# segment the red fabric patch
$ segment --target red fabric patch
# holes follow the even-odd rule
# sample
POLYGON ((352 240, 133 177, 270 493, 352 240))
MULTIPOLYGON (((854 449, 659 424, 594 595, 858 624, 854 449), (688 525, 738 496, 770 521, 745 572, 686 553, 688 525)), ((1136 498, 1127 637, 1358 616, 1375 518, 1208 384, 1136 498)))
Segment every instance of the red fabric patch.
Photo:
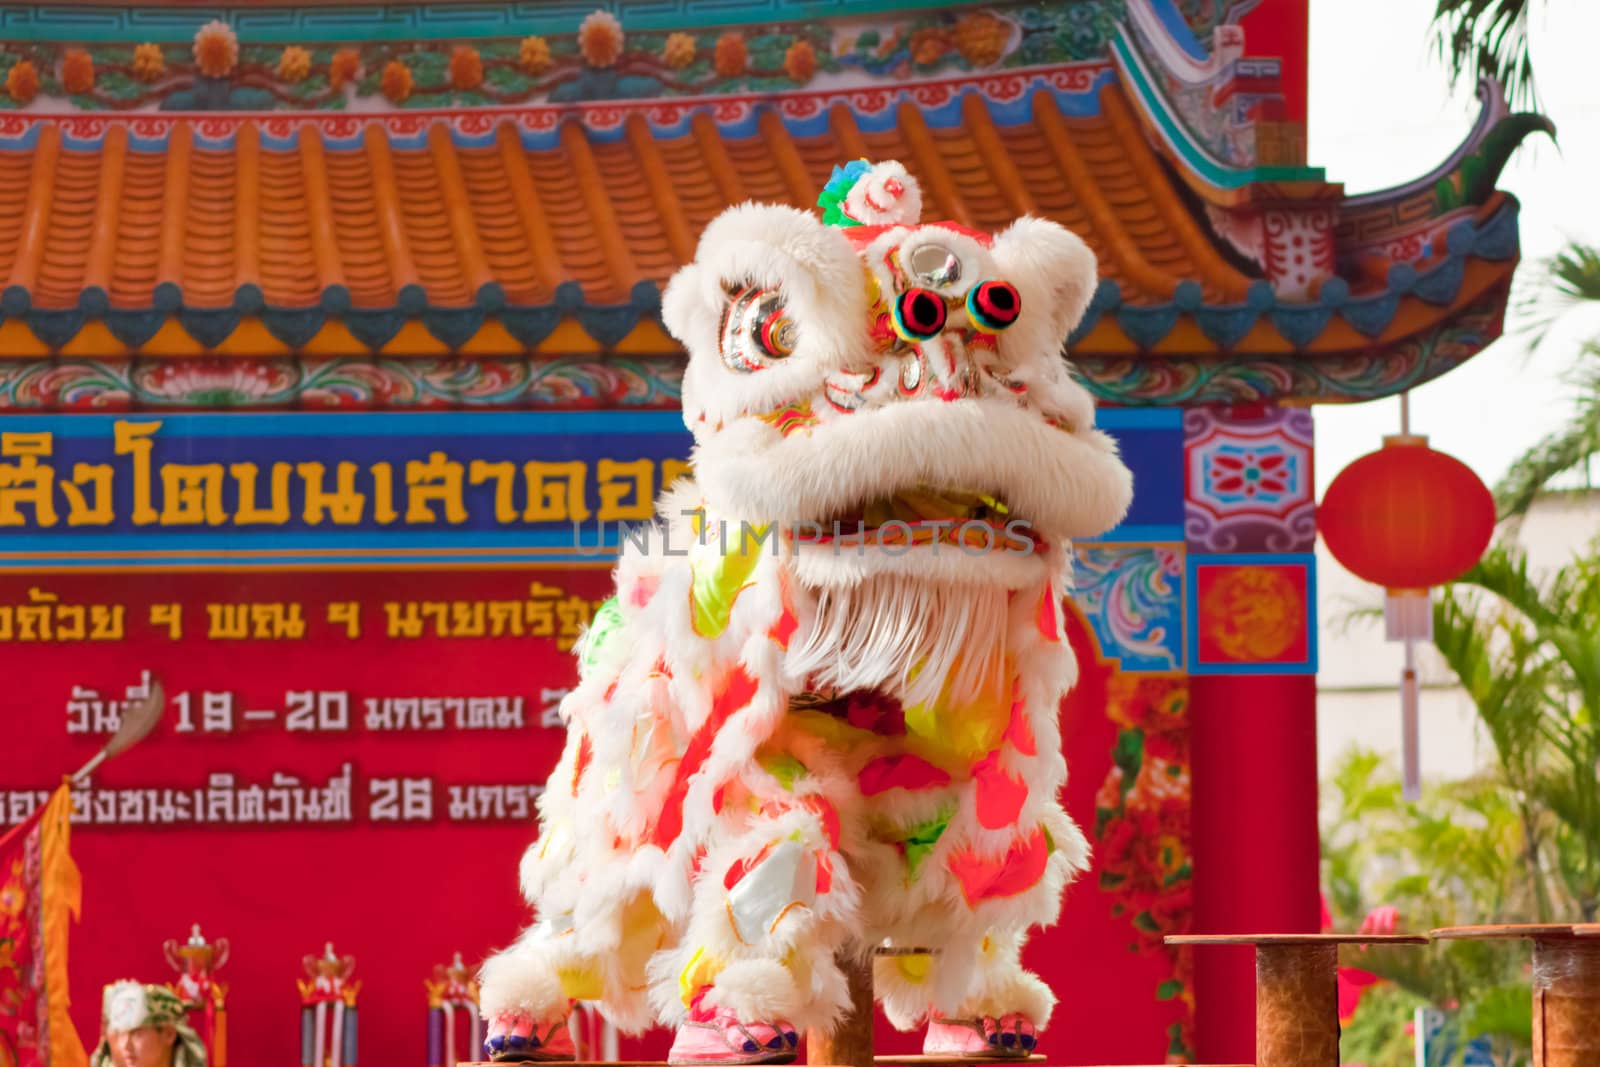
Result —
POLYGON ((771 855, 773 844, 768 844, 754 857, 741 859, 731 866, 725 875, 724 888, 731 891, 740 880, 771 855))
POLYGON ((572 785, 572 790, 575 795, 584 772, 593 760, 593 748, 590 738, 586 733, 580 737, 578 753, 576 757, 572 785))
POLYGON ((787 584, 780 579, 780 593, 782 605, 782 614, 769 634, 782 649, 787 650, 789 646, 789 641, 798 626, 798 619, 790 600, 787 584))
POLYGON ((1042 830, 1036 829, 1027 840, 1015 842, 1002 858, 980 857, 968 849, 952 854, 947 863, 948 868, 961 884, 965 899, 970 906, 985 900, 1016 896, 1037 885, 1045 873, 1049 850, 1042 830))
POLYGON ((1037 621, 1038 628, 1042 636, 1052 643, 1059 642, 1061 637, 1053 587, 1047 584, 1041 597, 1037 621))
POLYGON ((820 896, 830 891, 833 878, 831 858, 827 852, 818 849, 816 855, 817 867, 815 883, 816 893, 820 896))
POLYGON ((660 816, 649 836, 650 842, 664 849, 670 846, 682 830, 682 808, 690 778, 702 767, 716 736, 732 715, 749 704, 757 689, 757 683, 741 668, 736 668, 725 680, 725 684, 713 702, 711 713, 690 740, 676 770, 673 782, 664 801, 660 816))
POLYGON ((999 751, 984 758, 973 769, 976 811, 980 824, 989 829, 1000 829, 1014 824, 1028 795, 1028 789, 1023 781, 1006 773, 999 765, 999 751))
POLYGON ((800 805, 815 814, 822 823, 824 831, 828 836, 831 848, 837 852, 840 845, 841 831, 840 818, 834 806, 828 801, 816 795, 809 795, 801 798, 800 805))
POLYGON ((1019 698, 1014 701, 1011 711, 1011 719, 1003 736, 1021 755, 1030 756, 1037 756, 1037 743, 1027 716, 1025 702, 1019 698))
POLYGON ((872 796, 894 789, 920 790, 949 784, 951 779, 948 773, 915 755, 904 754, 877 758, 869 762, 859 773, 858 784, 862 796, 872 796))
POLYGON ((646 606, 653 597, 659 587, 659 579, 655 576, 644 576, 634 583, 630 590, 628 598, 629 602, 632 606, 642 608, 646 606))

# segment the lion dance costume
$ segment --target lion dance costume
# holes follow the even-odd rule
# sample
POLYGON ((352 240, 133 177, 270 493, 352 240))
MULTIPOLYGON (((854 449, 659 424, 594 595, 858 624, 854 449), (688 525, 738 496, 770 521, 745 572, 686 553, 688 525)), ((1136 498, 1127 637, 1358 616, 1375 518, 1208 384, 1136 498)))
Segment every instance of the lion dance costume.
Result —
POLYGON ((663 320, 688 351, 682 410, 695 439, 694 476, 664 491, 649 540, 629 539, 616 572, 616 596, 598 613, 581 649, 580 683, 562 704, 568 742, 541 801, 541 835, 522 860, 520 882, 538 920, 482 971, 489 1054, 496 1059, 571 1059, 565 1020, 574 1000, 593 1000, 624 1030, 675 1024, 674 1063, 788 1062, 804 1029, 831 1030, 850 1004, 840 954, 872 955, 876 995, 896 1027, 927 1026, 927 1053, 1019 1057, 1032 1051, 1055 997, 1018 959, 1027 930, 1057 920, 1063 888, 1087 863, 1088 843, 1058 802, 1066 774, 1057 715, 1077 669, 1062 626, 1074 538, 1097 535, 1122 519, 1132 481, 1061 352, 1097 284, 1094 254, 1058 224, 1024 217, 996 236, 949 222, 921 224, 918 186, 898 163, 837 168, 820 201, 824 217, 783 206, 740 204, 716 218, 663 297, 663 320))

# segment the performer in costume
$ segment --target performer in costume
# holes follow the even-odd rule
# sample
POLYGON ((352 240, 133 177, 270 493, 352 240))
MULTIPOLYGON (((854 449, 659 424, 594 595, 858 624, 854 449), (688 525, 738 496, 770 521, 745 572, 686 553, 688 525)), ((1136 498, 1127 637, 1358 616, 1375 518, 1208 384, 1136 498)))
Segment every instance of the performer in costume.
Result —
POLYGON ((199 1037, 188 1024, 184 1005, 180 997, 167 987, 124 980, 105 986, 103 999, 102 1038, 91 1057, 91 1067, 206 1067, 206 1051, 199 1037))
POLYGON ((540 801, 541 835, 521 862, 521 883, 538 921, 483 968, 481 1003, 494 1059, 571 1059, 565 1019, 574 999, 592 1000, 625 1031, 661 1022, 677 1026, 673 1063, 788 1062, 802 1029, 831 1029, 849 1005, 839 955, 934 946, 936 955, 879 955, 875 991, 897 1027, 926 1027, 926 1053, 1024 1057, 1052 1011, 1054 996, 1018 959, 1028 929, 1056 921, 1063 887, 1087 865, 1087 841, 1058 803, 1066 772, 1056 716, 1077 669, 1062 627, 1073 539, 1099 534, 1119 522, 1131 498, 1130 476, 1061 353, 1096 288, 1095 259, 1086 244, 1055 223, 1025 217, 997 236, 948 222, 923 224, 917 184, 899 163, 839 167, 820 200, 825 218, 783 206, 740 204, 715 219, 663 298, 663 321, 690 353, 681 394, 696 476, 665 491, 648 548, 623 550, 615 598, 599 613, 581 648, 580 684, 561 706, 569 729, 565 752, 540 801))

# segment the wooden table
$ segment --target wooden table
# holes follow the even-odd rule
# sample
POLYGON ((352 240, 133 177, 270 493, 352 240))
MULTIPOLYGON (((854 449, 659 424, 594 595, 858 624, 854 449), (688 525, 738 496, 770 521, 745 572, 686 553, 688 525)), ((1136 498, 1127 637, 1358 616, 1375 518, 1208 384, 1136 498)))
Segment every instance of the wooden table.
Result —
POLYGON ((1600 924, 1514 924, 1504 925, 1449 927, 1431 931, 1434 939, 1491 940, 1520 939, 1533 941, 1533 1067, 1594 1067, 1600 1063, 1600 924))
POLYGON ((1339 1028, 1337 986, 1338 945, 1345 944, 1427 945, 1429 938, 1414 935, 1268 934, 1264 935, 1175 935, 1164 938, 1168 945, 1249 945, 1255 947, 1257 976, 1256 1001, 1256 1067, 1337 1067, 1339 1060, 1339 1028))

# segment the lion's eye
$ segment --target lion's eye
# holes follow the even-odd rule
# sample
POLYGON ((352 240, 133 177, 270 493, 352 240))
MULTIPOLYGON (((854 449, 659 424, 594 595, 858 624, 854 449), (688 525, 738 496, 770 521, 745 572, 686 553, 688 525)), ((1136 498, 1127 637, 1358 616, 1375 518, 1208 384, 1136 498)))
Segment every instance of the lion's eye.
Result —
POLYGON ((760 319, 756 326, 756 340, 763 353, 773 359, 783 359, 793 353, 797 336, 797 326, 780 305, 770 314, 760 319))
POLYGON ((721 345, 724 362, 732 369, 744 372, 751 372, 763 369, 790 356, 798 344, 798 325, 788 314, 780 294, 774 290, 747 286, 731 298, 722 332, 721 345))

